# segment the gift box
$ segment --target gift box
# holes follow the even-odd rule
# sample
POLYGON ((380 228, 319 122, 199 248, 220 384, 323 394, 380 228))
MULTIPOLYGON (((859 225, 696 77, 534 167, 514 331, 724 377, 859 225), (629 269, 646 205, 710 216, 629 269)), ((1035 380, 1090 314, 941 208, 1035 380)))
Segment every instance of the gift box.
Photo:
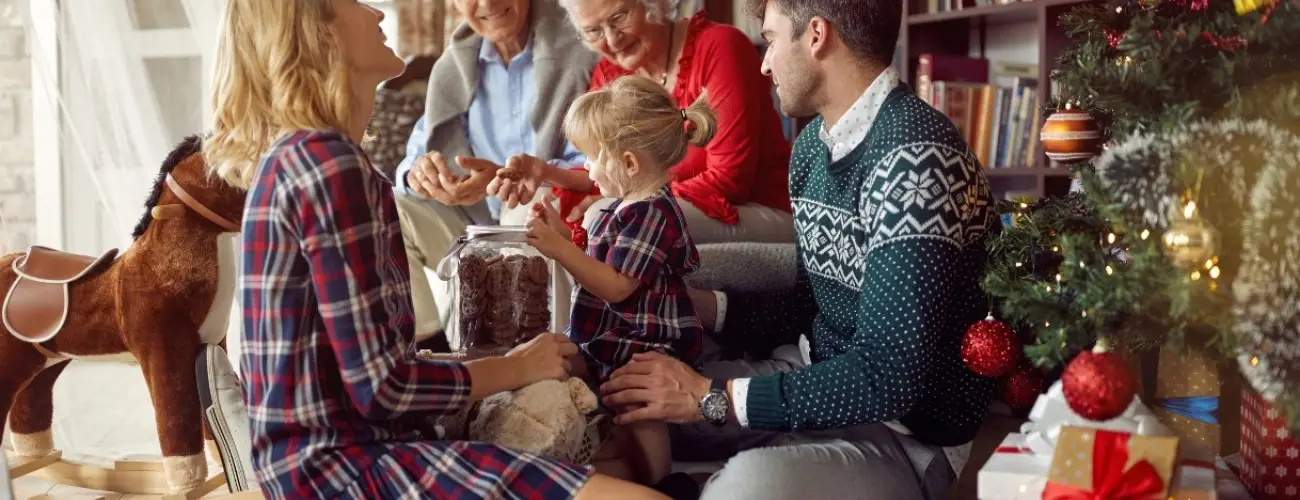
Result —
POLYGON ((983 500, 1039 500, 1046 484, 1050 463, 1050 456, 1036 455, 1027 445, 1025 435, 1012 433, 1006 437, 979 471, 977 478, 978 499, 983 500))
POLYGON ((1066 427, 1061 430, 1042 498, 1058 500, 1085 498, 1116 500, 1140 500, 1164 498, 1170 489, 1178 456, 1178 438, 1171 436, 1143 436, 1109 430, 1066 427))
POLYGON ((1291 434, 1283 416, 1260 395, 1252 390, 1244 390, 1242 394, 1241 421, 1241 457, 1240 479, 1256 500, 1300 499, 1300 440, 1291 434))
POLYGON ((1029 415, 1029 420, 1021 428, 1021 433, 1008 435, 978 473, 977 482, 978 495, 981 500, 1017 500, 1042 498, 1058 441, 1065 428, 1097 428, 1137 435, 1171 435, 1170 431, 1162 425, 1156 417, 1135 398, 1124 414, 1112 420, 1101 422, 1088 420, 1073 412, 1065 401, 1060 381, 1052 385, 1046 393, 1039 397, 1029 415))
POLYGON ((1234 471, 1239 469, 1239 461, 1236 466, 1228 461, 1232 458, 1236 458, 1240 456, 1235 454, 1229 457, 1216 457, 1215 489, 1217 496, 1217 500, 1254 500, 1234 471))
POLYGON ((1240 428, 1238 408, 1240 404, 1240 380, 1235 368, 1220 364, 1215 358, 1198 351, 1186 351, 1167 348, 1141 358, 1142 392, 1143 400, 1157 417, 1181 439, 1181 446, 1185 448, 1199 447, 1211 457, 1236 453, 1240 443, 1240 428))
MULTIPOLYGON (((1179 441, 1137 398, 1122 415, 1109 421, 1092 421, 1081 417, 1068 408, 1059 380, 1043 395, 1039 397, 1029 415, 1029 421, 1022 426, 1020 433, 1007 436, 980 470, 977 477, 978 497, 982 500, 1022 500, 1043 498, 1058 445, 1067 429, 1094 433, 1099 430, 1139 437, 1162 437, 1179 441)), ((1171 479, 1167 471, 1163 477, 1166 484, 1171 483, 1170 496, 1180 500, 1249 500, 1238 496, 1226 496, 1216 493, 1216 487, 1237 482, 1225 466, 1220 470, 1214 466, 1214 458, 1195 448, 1188 450, 1175 446, 1179 458, 1171 479), (1230 480, 1225 483, 1224 473, 1230 480)))

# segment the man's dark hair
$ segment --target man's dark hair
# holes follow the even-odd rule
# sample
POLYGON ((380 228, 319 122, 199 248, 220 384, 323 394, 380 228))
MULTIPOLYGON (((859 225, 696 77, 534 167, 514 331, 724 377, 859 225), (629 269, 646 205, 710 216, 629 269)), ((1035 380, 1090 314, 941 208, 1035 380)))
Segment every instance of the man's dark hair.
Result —
MULTIPOLYGON (((903 0, 770 0, 776 3, 780 12, 790 18, 794 27, 793 37, 800 37, 808 23, 814 16, 821 16, 829 22, 855 56, 883 66, 891 65, 900 30, 903 0)), ((747 10, 750 15, 762 19, 768 0, 747 0, 747 10)))

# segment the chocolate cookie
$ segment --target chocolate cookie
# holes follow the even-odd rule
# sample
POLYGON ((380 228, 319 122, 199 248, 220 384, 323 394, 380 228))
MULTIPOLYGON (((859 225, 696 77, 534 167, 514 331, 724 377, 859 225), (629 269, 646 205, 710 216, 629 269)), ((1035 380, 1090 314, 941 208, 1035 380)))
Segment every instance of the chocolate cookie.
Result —
POLYGON ((549 285, 549 266, 545 258, 534 256, 526 259, 523 265, 523 270, 522 274, 525 280, 536 284, 549 285))
POLYGON ((523 173, 517 169, 509 168, 502 168, 496 172, 496 176, 501 179, 516 182, 520 181, 523 177, 523 173))

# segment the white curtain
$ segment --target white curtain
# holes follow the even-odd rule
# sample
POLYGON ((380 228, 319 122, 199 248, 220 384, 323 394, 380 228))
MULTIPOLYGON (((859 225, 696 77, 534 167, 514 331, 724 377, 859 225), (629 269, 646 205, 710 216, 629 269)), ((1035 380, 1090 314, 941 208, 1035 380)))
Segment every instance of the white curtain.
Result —
MULTIPOLYGON (((67 250, 95 254, 114 247, 124 250, 129 246, 131 231, 144 210, 143 203, 164 157, 184 136, 201 133, 208 114, 208 83, 218 27, 224 7, 223 0, 63 0, 57 22, 58 60, 34 60, 34 83, 57 100, 61 124, 59 139, 63 177, 67 250)), ((72 459, 94 463, 127 457, 155 457, 160 454, 152 404, 138 365, 73 361, 55 387, 54 445, 72 459)), ((230 340, 237 340, 238 310, 232 312, 230 340)), ((34 45, 31 51, 36 57, 47 52, 34 45)), ((28 20, 29 33, 37 25, 28 20)), ((28 36, 35 44, 41 37, 28 36)))

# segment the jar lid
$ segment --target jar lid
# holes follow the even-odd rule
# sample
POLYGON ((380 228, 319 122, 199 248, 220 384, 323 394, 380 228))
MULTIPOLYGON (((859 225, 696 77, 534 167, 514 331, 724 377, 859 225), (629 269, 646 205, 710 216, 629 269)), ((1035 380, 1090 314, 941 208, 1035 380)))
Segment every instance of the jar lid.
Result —
POLYGON ((521 225, 468 225, 465 233, 457 239, 439 262, 435 270, 438 277, 443 280, 448 280, 456 275, 456 263, 458 263, 460 250, 467 244, 472 241, 516 243, 527 243, 526 227, 521 225))
MULTIPOLYGON (((526 232, 526 226, 518 225, 470 225, 466 227, 465 238, 470 241, 487 238, 496 239, 490 237, 499 236, 523 236, 526 232)), ((505 238, 512 241, 515 238, 505 238)))

